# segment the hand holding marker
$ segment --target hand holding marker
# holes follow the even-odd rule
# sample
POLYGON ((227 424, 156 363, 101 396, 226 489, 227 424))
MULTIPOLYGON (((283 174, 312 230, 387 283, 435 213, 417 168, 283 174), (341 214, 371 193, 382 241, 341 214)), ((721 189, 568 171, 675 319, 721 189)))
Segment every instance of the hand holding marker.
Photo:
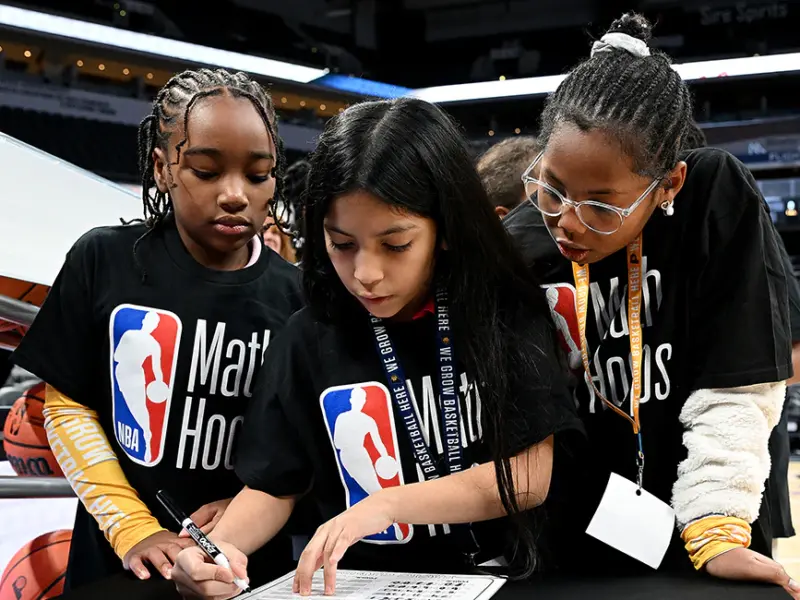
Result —
MULTIPOLYGON (((224 568, 231 569, 230 563, 228 559, 219 549, 201 530, 176 504, 168 494, 163 490, 159 490, 156 495, 157 499, 175 520, 183 527, 202 550, 212 559, 214 563, 224 568)), ((250 593, 250 588, 246 582, 240 578, 234 576, 234 584, 246 593, 250 593)))

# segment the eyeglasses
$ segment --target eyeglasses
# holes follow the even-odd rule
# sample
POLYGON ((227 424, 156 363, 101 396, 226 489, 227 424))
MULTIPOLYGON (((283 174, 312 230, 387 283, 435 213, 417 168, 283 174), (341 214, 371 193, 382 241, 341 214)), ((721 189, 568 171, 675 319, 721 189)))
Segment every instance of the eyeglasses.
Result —
POLYGON ((528 168, 522 176, 526 195, 530 202, 544 215, 548 217, 557 217, 561 215, 565 205, 571 206, 582 224, 592 231, 604 235, 611 235, 620 229, 625 218, 629 217, 644 200, 649 195, 654 191, 663 178, 656 178, 636 201, 627 208, 622 209, 612 205, 592 200, 576 202, 567 198, 560 192, 547 183, 530 175, 541 160, 544 153, 543 151, 528 168))

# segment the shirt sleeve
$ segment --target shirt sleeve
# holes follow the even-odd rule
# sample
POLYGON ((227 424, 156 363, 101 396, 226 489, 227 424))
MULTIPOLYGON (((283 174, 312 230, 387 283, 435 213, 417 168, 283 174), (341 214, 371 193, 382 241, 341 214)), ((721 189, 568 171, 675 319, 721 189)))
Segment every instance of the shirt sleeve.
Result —
POLYGON ((55 458, 75 493, 92 516, 120 559, 124 558, 135 545, 154 534, 164 530, 127 480, 95 412, 73 401, 48 384, 44 408, 45 430, 55 458))
POLYGON ((793 343, 800 342, 800 284, 795 276, 792 263, 780 234, 776 232, 776 236, 787 281, 789 306, 789 315, 791 330, 791 339, 793 343))
POLYGON ((96 379, 92 376, 99 363, 100 344, 96 337, 97 333, 92 306, 93 250, 85 235, 70 250, 62 267, 33 323, 13 355, 12 361, 35 375, 81 405, 98 408, 93 392, 96 379))
POLYGON ((304 449, 296 424, 289 419, 290 404, 295 403, 295 411, 302 400, 295 384, 299 375, 297 360, 292 354, 292 342, 295 332, 290 322, 287 326, 269 347, 259 374, 255 391, 246 415, 238 447, 235 471, 240 480, 249 487, 277 497, 293 496, 307 492, 312 482, 312 466, 304 449))
POLYGON ((750 172, 732 156, 721 151, 706 152, 692 168, 700 171, 698 185, 694 186, 695 194, 684 202, 708 202, 705 214, 693 213, 700 230, 691 235, 698 235, 700 251, 687 259, 694 263, 696 296, 690 299, 689 333, 691 337, 693 375, 689 390, 738 387, 785 380, 792 375, 787 277, 781 257, 780 244, 765 203, 750 172))
POLYGON ((556 343, 552 328, 544 316, 534 320, 527 326, 526 347, 529 358, 524 365, 519 365, 511 370, 513 374, 510 384, 513 401, 505 404, 511 408, 502 417, 505 438, 509 455, 517 454, 555 434, 557 443, 567 442, 577 435, 583 437, 584 428, 577 411, 568 382, 568 376, 564 360, 556 343))

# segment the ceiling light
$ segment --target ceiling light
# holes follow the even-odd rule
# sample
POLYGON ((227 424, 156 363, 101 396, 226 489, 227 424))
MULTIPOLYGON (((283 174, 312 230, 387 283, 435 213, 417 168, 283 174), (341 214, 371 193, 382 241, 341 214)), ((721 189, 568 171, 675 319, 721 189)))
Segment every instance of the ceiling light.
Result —
POLYGON ((110 46, 153 56, 160 56, 176 61, 187 61, 247 72, 262 76, 307 83, 319 78, 328 73, 326 69, 313 68, 281 61, 238 53, 98 24, 0 4, 0 25, 94 44, 110 46))

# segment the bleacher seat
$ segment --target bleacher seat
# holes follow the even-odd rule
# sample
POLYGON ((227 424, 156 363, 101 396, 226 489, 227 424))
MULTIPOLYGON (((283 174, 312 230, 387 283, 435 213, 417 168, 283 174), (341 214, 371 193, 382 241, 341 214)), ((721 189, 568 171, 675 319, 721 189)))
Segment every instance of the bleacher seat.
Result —
POLYGON ((138 182, 136 158, 136 128, 124 125, 56 115, 0 106, 0 131, 53 155, 114 181, 123 182, 138 182))

